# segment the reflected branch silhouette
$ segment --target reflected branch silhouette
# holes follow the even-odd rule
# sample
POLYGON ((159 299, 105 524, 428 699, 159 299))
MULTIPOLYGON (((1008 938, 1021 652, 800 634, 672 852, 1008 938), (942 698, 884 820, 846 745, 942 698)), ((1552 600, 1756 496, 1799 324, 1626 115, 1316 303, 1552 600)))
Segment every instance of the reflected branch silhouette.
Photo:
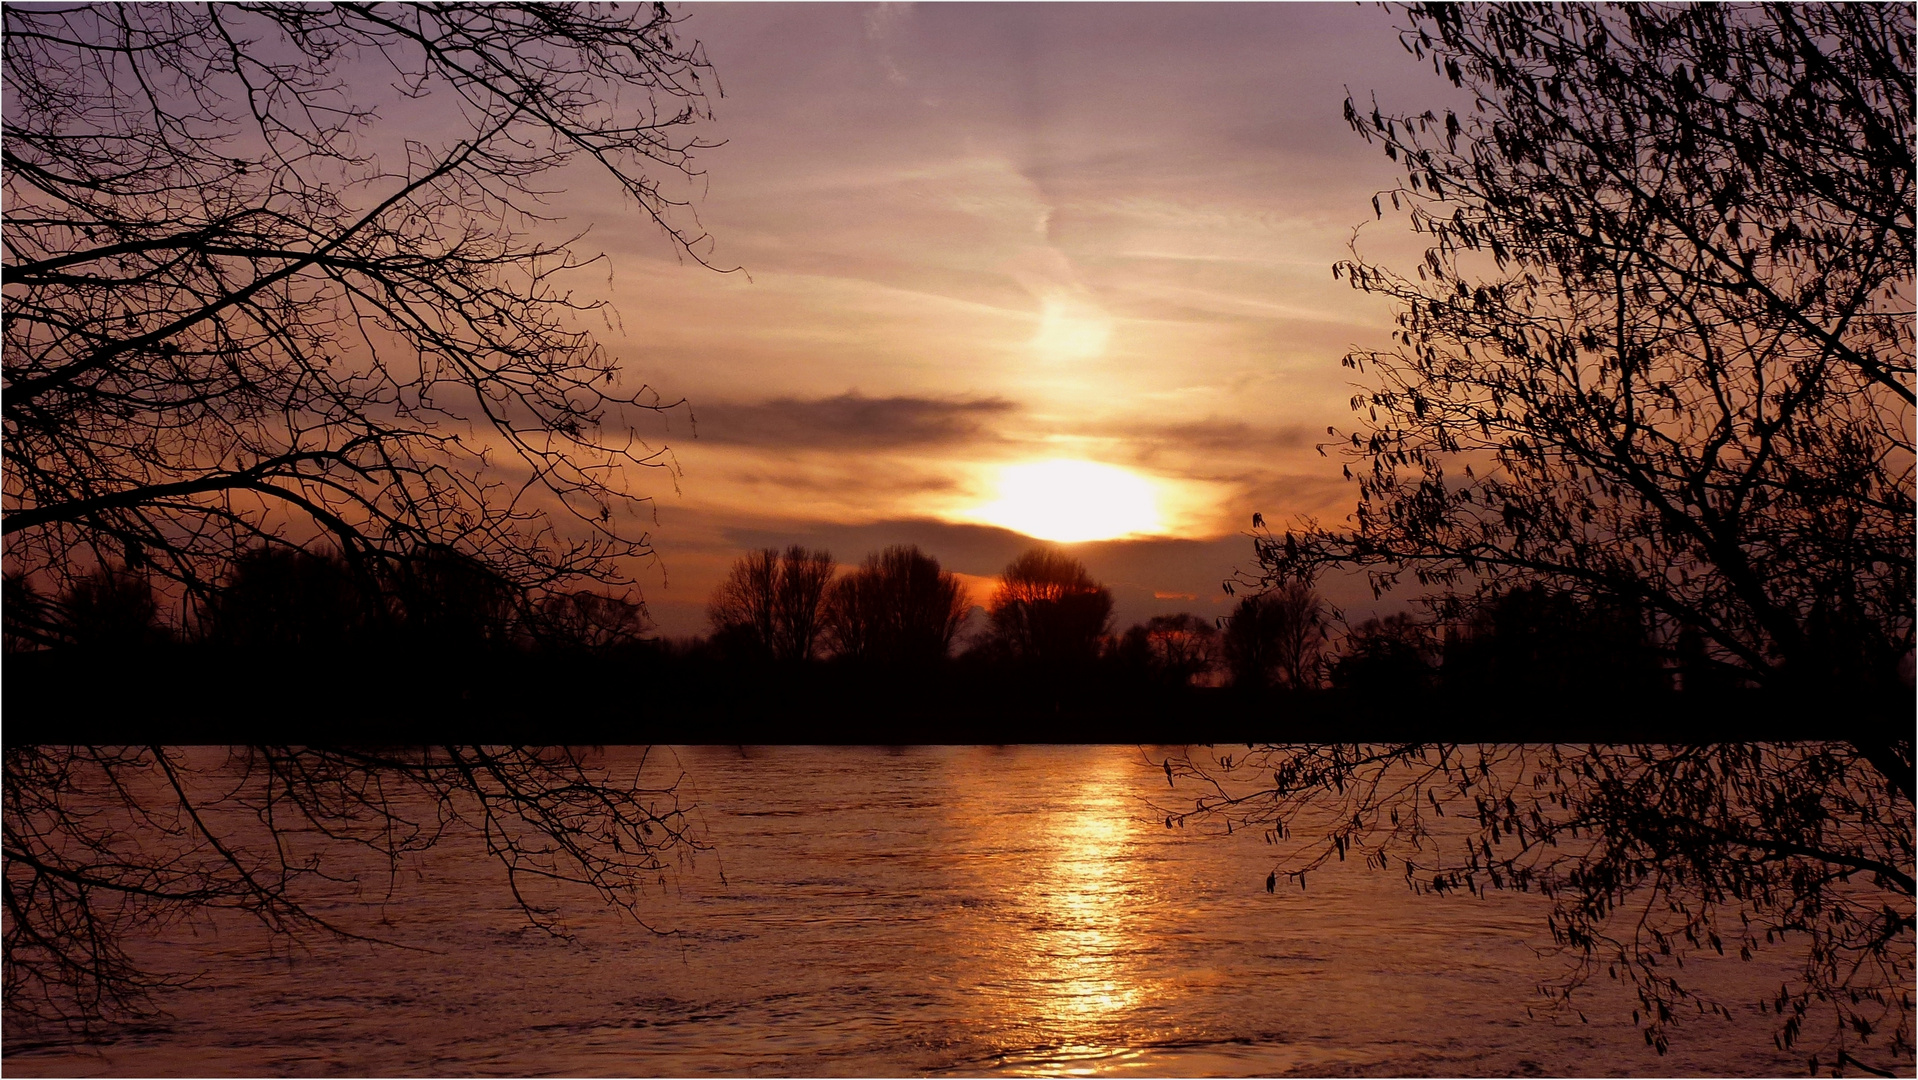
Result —
MULTIPOLYGON (((1799 959, 1797 980, 1760 1005, 1776 1015, 1779 1045, 1858 1060, 1909 1060, 1913 1048, 1910 955, 1913 939, 1913 816, 1910 793, 1854 746, 1838 743, 1580 746, 1411 744, 1254 746, 1241 753, 1166 759, 1167 781, 1196 795, 1187 803, 1162 807, 1170 823, 1221 821, 1236 829, 1258 828, 1279 851, 1268 889, 1284 878, 1304 888, 1311 873, 1350 858, 1376 870, 1397 870, 1419 894, 1535 891, 1552 898, 1551 937, 1571 966, 1550 992, 1559 1006, 1573 1009, 1576 992, 1599 974, 1631 984, 1640 1008, 1634 1016, 1648 1043, 1663 1053, 1684 1008, 1718 1015, 1743 1002, 1718 1001, 1684 976, 1684 957, 1706 953, 1749 959, 1762 949, 1790 948, 1799 959)), ((1909 773, 1911 743, 1898 750, 1909 773)))
POLYGON ((337 911, 342 898, 371 912, 383 881, 389 895, 409 857, 448 842, 476 842, 497 865, 526 924, 559 937, 568 934, 556 898, 567 888, 584 891, 642 923, 643 890, 669 868, 672 854, 700 849, 676 796, 677 776, 657 781, 644 758, 628 776, 614 776, 575 748, 450 746, 378 751, 319 747, 253 746, 221 751, 188 748, 8 746, 5 751, 4 986, 9 1020, 86 1029, 151 1011, 155 992, 182 983, 183 974, 149 970, 126 951, 135 936, 233 911, 258 923, 277 939, 385 940, 337 911))

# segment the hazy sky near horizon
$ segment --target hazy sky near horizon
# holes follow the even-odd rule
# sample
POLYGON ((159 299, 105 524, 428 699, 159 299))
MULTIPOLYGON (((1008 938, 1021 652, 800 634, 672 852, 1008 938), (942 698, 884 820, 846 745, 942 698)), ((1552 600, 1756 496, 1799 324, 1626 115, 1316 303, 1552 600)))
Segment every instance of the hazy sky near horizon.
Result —
POLYGON ((702 41, 723 91, 706 134, 726 145, 702 152, 695 208, 725 275, 674 259, 654 228, 589 184, 557 200, 570 226, 593 228, 581 247, 607 251, 616 323, 601 333, 629 378, 687 402, 648 431, 671 449, 681 474, 640 478, 657 496, 659 565, 641 572, 646 600, 665 633, 700 632, 708 591, 745 547, 796 542, 827 547, 845 564, 889 543, 918 543, 982 589, 1034 533, 1130 536, 1072 547, 1118 594, 1120 624, 1165 611, 1224 612, 1220 579, 1251 562, 1250 516, 1343 518, 1356 492, 1313 446, 1349 418, 1350 376, 1337 362, 1348 347, 1385 345, 1391 310, 1330 276, 1354 236, 1373 258, 1418 251, 1401 220, 1372 221, 1371 194, 1392 185, 1396 168, 1341 120, 1345 93, 1406 109, 1439 103, 1450 89, 1399 47, 1393 12, 1347 4, 684 4, 682 30, 702 41))

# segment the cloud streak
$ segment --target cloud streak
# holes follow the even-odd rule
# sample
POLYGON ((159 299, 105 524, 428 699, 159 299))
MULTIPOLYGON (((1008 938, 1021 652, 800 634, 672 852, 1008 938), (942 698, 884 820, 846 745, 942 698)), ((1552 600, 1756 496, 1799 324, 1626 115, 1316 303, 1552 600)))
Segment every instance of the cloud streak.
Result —
POLYGON ((988 423, 1019 411, 1017 406, 1003 398, 959 399, 919 396, 866 397, 855 391, 831 397, 808 399, 784 397, 753 404, 717 403, 696 408, 697 438, 703 443, 798 450, 895 450, 951 447, 993 438, 988 423))

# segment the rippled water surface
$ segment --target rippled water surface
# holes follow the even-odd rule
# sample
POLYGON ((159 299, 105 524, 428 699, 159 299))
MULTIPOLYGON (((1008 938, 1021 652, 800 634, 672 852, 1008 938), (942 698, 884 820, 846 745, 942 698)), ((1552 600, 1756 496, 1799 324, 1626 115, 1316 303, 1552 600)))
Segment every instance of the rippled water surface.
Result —
MULTIPOLYGON (((1263 891, 1274 853, 1259 837, 1167 828, 1144 801, 1168 795, 1156 750, 1128 747, 684 748, 673 752, 709 849, 675 870, 644 908, 659 936, 575 893, 566 911, 573 942, 524 929, 496 867, 471 848, 439 847, 399 883, 378 932, 408 948, 318 942, 286 955, 246 924, 214 924, 147 952, 149 962, 206 972, 197 983, 160 999, 169 1016, 86 1047, 7 1039, 6 1071, 13 1075, 430 1074, 821 1075, 1006 1074, 1279 1075, 1802 1074, 1802 1060, 1773 1051, 1766 1019, 1753 1008, 1680 1026, 1670 1056, 1656 1057, 1630 1023, 1630 1002, 1611 984, 1592 986, 1578 1012, 1528 1018, 1539 984, 1562 976, 1568 961, 1544 954, 1546 909, 1535 895, 1413 896, 1398 874, 1345 865, 1313 877, 1310 890, 1263 891)), ((1780 974, 1764 960, 1696 974, 1755 1000, 1780 974)))

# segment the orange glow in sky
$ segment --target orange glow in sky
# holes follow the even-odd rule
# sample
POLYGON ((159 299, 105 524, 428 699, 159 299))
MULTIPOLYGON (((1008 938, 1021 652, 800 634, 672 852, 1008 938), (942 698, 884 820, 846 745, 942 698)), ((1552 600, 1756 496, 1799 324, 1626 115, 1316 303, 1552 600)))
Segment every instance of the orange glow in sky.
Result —
POLYGON ((1342 520, 1356 493, 1316 444, 1351 417, 1346 350, 1389 345, 1393 311, 1329 272, 1357 240, 1369 259, 1423 253, 1423 240, 1392 222, 1375 222, 1369 198, 1403 173, 1343 121, 1347 92, 1417 109, 1441 104, 1447 85, 1402 52, 1391 12, 1313 4, 898 5, 688 4, 682 31, 699 38, 725 85, 696 177, 674 195, 696 206, 714 265, 746 271, 719 275, 683 264, 618 193, 583 184, 555 196, 554 214, 593 232, 582 252, 606 251, 610 277, 592 277, 618 314, 602 336, 624 382, 688 404, 632 422, 678 471, 632 478, 655 497, 657 564, 635 568, 662 634, 704 633, 707 597, 742 551, 799 543, 852 563, 893 543, 916 543, 951 570, 987 582, 1032 542, 1074 543, 1092 573, 1113 588, 1119 623, 1185 610, 1216 616, 1233 600, 1220 583, 1253 561, 1249 521, 1342 520))

